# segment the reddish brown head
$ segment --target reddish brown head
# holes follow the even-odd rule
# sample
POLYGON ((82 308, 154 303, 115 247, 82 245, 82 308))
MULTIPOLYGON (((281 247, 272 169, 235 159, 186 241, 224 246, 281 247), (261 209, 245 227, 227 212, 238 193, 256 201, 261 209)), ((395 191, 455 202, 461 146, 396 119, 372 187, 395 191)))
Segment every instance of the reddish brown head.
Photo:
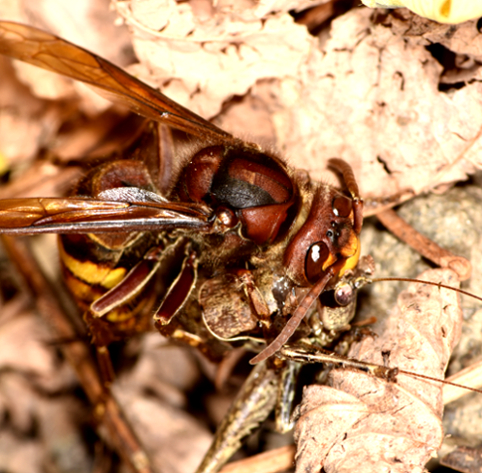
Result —
POLYGON ((311 286, 323 277, 329 267, 336 266, 335 275, 341 274, 349 268, 356 266, 359 255, 359 242, 358 235, 354 228, 354 210, 352 200, 330 187, 324 186, 318 189, 314 197, 310 212, 306 221, 288 245, 285 253, 284 260, 289 276, 298 284, 302 286, 311 286))
POLYGON ((315 193, 309 214, 306 220, 287 246, 284 257, 285 266, 291 279, 299 285, 312 287, 299 305, 279 335, 261 352, 251 360, 252 365, 262 361, 277 352, 288 340, 296 330, 312 304, 323 291, 331 279, 336 278, 357 265, 360 254, 359 234, 361 230, 363 217, 363 203, 359 197, 358 190, 351 167, 341 159, 332 159, 329 164, 341 173, 352 198, 348 198, 329 186, 321 186, 315 193))

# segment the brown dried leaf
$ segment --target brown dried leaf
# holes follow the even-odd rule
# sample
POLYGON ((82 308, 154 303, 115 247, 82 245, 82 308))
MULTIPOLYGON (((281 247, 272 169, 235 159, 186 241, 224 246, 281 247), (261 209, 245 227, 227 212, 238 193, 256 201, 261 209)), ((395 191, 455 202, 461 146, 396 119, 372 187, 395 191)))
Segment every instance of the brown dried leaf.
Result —
POLYGON ((51 337, 48 332, 45 326, 38 318, 31 314, 27 313, 23 313, 10 320, 6 323, 0 324, 0 368, 4 370, 7 369, 30 373, 40 377, 50 376, 56 372, 58 368, 55 357, 52 352, 46 344, 51 337))
POLYGON ((7 472, 38 473, 42 471, 43 461, 43 452, 40 444, 31 440, 18 440, 11 432, 0 431, 0 470, 7 472))
POLYGON ((119 386, 125 386, 141 395, 146 392, 152 392, 159 399, 174 407, 186 407, 187 401, 185 393, 193 389, 200 377, 199 369, 194 358, 182 347, 171 345, 157 333, 149 333, 142 338, 138 361, 131 371, 122 375, 118 382, 119 386))
POLYGON ((0 329, 0 404, 1 418, 8 421, 3 423, 0 433, 0 471, 36 472, 45 471, 46 465, 54 463, 57 467, 66 468, 57 471, 86 471, 90 468, 79 420, 86 417, 80 408, 80 403, 72 401, 70 390, 76 385, 71 367, 59 357, 55 347, 50 344, 52 337, 44 323, 39 317, 25 309, 25 299, 17 297, 2 305, 0 329), (73 464, 80 469, 67 468, 73 464))
POLYGON ((35 409, 40 397, 35 391, 25 377, 14 372, 12 373, 4 373, 0 378, 0 396, 2 408, 2 414, 8 417, 12 425, 16 432, 28 433, 33 428, 35 413, 35 409))
POLYGON ((85 418, 85 411, 78 400, 70 396, 59 396, 52 398, 41 397, 36 405, 36 412, 37 424, 40 430, 40 435, 43 447, 49 457, 53 459, 59 471, 74 472, 91 471, 92 467, 85 442, 83 438, 82 431, 79 427, 83 418, 85 418))
POLYGON ((133 369, 120 375, 114 384, 113 389, 131 425, 149 456, 154 470, 170 473, 182 473, 195 470, 209 446, 212 437, 210 432, 195 418, 184 411, 187 406, 187 392, 193 389, 199 379, 200 373, 195 359, 185 348, 171 345, 156 332, 144 336, 139 347, 135 347, 137 341, 133 339, 132 347, 139 357, 133 369))
POLYGON ((64 117, 63 107, 58 104, 46 102, 33 96, 27 88, 18 81, 14 74, 14 70, 6 58, 0 56, 0 68, 2 75, 2 79, 0 83, 0 154, 5 157, 7 164, 21 164, 26 161, 30 161, 37 156, 39 149, 52 139, 64 117))
POLYGON ((439 43, 455 53, 466 55, 478 61, 482 60, 482 39, 478 30, 475 26, 473 21, 468 21, 454 27, 437 23, 412 14, 407 10, 397 10, 397 14, 390 17, 389 22, 393 29, 394 33, 410 37, 419 43, 427 45, 435 43, 439 43))
MULTIPOLYGON (((60 360, 49 342, 52 338, 44 323, 35 315, 26 311, 22 311, 10 316, 0 324, 0 398, 1 410, 10 420, 16 431, 27 432, 31 429, 38 415, 38 407, 42 397, 38 390, 48 393, 55 393, 70 388, 75 382, 73 372, 66 362, 60 360)), ((8 306, 2 308, 4 315, 8 310, 8 306)), ((15 300, 9 304, 15 304, 15 300)))
MULTIPOLYGON (((354 168, 364 196, 386 196, 385 188, 393 193, 412 188, 415 193, 464 178, 480 166, 478 133, 482 128, 481 86, 478 80, 466 83, 460 89, 442 93, 438 88, 454 70, 445 71, 426 47, 429 42, 438 41, 472 64, 470 72, 472 79, 478 77, 478 66, 474 62, 481 54, 474 21, 455 27, 439 25, 418 19, 408 13, 379 20, 370 9, 353 10, 336 20, 320 41, 310 35, 304 26, 296 24, 286 10, 292 2, 218 2, 214 8, 199 9, 200 2, 170 2, 166 0, 131 1, 113 2, 119 14, 132 29, 134 45, 141 63, 131 69, 143 80, 161 86, 165 93, 208 118, 218 114, 223 104, 234 97, 249 94, 264 105, 238 109, 242 130, 231 119, 224 124, 242 136, 252 135, 264 142, 275 137, 276 144, 296 166, 308 169, 314 178, 326 178, 325 160, 332 156, 343 156, 354 168), (265 119, 266 109, 271 111, 271 123, 260 132, 258 113, 265 119), (269 83, 269 92, 263 87, 269 83)), ((118 40, 87 45, 98 53, 105 53, 103 47, 118 40)), ((97 27, 88 25, 95 39, 97 27)), ((85 28, 75 27, 75 31, 85 32, 85 28)), ((48 5, 40 11, 50 11, 48 5)))
POLYGON ((382 24, 374 24, 369 9, 355 9, 333 21, 329 39, 318 49, 314 49, 299 77, 299 82, 285 92, 286 87, 281 84, 280 96, 284 105, 292 107, 287 119, 276 122, 284 125, 277 130, 290 155, 304 157, 298 165, 309 168, 313 177, 323 177, 323 160, 331 156, 342 156, 353 165, 363 196, 385 196, 407 189, 412 189, 417 193, 445 182, 451 182, 466 178, 466 173, 473 172, 475 165, 479 168, 480 140, 478 135, 482 127, 481 98, 482 87, 478 81, 448 93, 440 92, 438 88, 442 67, 422 44, 411 41, 382 24), (476 143, 466 150, 475 138, 476 143), (465 160, 458 160, 462 153, 465 160))
POLYGON ((176 408, 160 402, 155 398, 130 391, 124 384, 121 389, 114 387, 114 393, 124 407, 128 419, 143 446, 146 450, 153 464, 154 471, 161 471, 165 473, 181 473, 193 471, 200 463, 212 440, 212 435, 195 418, 176 408))
POLYGON ((79 420, 86 415, 78 402, 67 396, 57 396, 49 398, 36 391, 26 378, 13 373, 0 376, 0 395, 3 404, 4 399, 8 400, 5 406, 9 421, 0 434, 0 467, 1 471, 24 472, 36 472, 43 471, 46 464, 52 461, 63 471, 89 471, 91 467, 79 424, 79 420), (41 440, 31 438, 32 429, 39 429, 41 440), (28 459, 23 458, 26 454, 28 459))
POLYGON ((0 188, 0 198, 30 197, 47 196, 65 196, 67 192, 71 190, 72 182, 78 181, 84 171, 77 167, 60 168, 44 161, 37 161, 32 164, 19 178, 0 188))
POLYGON ((305 27, 295 24, 293 18, 286 11, 276 12, 262 19, 259 14, 267 14, 266 5, 258 6, 256 1, 249 5, 237 3, 221 5, 214 9, 210 18, 201 19, 195 15, 189 3, 177 4, 173 2, 152 0, 146 1, 133 0, 128 2, 115 2, 119 12, 128 24, 133 25, 133 40, 136 53, 142 64, 134 70, 143 80, 162 87, 163 92, 204 117, 210 118, 219 113, 224 102, 235 95, 242 96, 259 80, 267 78, 281 78, 295 73, 307 56, 313 41, 305 27))
MULTIPOLYGON (((336 369, 332 374, 332 387, 315 385, 305 388, 296 433, 298 446, 297 471, 317 472, 323 466, 325 472, 374 471, 413 472, 422 470, 429 459, 439 448, 443 438, 441 419, 443 409, 442 398, 442 384, 418 379, 402 374, 398 375, 397 382, 392 384, 365 374, 336 369)), ((427 285, 411 284, 408 290, 400 294, 397 305, 389 317, 381 334, 376 339, 368 338, 350 349, 350 357, 383 365, 383 353, 387 354, 390 366, 442 379, 450 354, 460 335, 462 319, 458 295, 454 292, 427 285)), ((422 274, 420 278, 451 285, 457 283, 454 274, 447 270, 432 270, 422 274)))
MULTIPOLYGON (((78 45, 95 52, 120 65, 125 65, 132 61, 132 51, 128 34, 125 29, 115 25, 115 15, 109 8, 109 0, 96 1, 88 0, 70 3, 61 2, 57 0, 40 0, 32 3, 27 0, 12 0, 8 2, 0 2, 0 18, 21 22, 44 29, 78 45)), ((71 99, 77 95, 82 98, 78 106, 89 113, 97 113, 109 107, 110 103, 97 95, 83 85, 61 76, 36 68, 24 63, 16 63, 16 68, 22 81, 27 84, 37 96, 50 99, 71 99)))

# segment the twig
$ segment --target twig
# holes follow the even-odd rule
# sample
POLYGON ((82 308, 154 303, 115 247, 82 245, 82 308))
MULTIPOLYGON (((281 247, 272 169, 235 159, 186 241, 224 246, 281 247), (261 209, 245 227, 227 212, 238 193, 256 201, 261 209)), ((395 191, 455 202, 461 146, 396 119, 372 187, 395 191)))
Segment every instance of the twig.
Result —
MULTIPOLYGON (((448 381, 472 388, 482 388, 482 360, 471 365, 446 379, 448 381)), ((443 388, 443 399, 444 405, 457 400, 468 393, 469 391, 446 384, 443 388)))
POLYGON ((275 449, 238 461, 227 464, 219 473, 250 473, 254 472, 259 473, 277 473, 293 468, 296 449, 294 445, 290 445, 276 449, 275 449))
POLYGON ((470 262, 466 259, 462 257, 454 255, 450 252, 439 246, 434 242, 417 231, 398 215, 395 211, 390 209, 377 214, 377 216, 381 223, 395 235, 418 252, 423 256, 442 268, 447 268, 453 270, 458 276, 461 281, 467 280, 470 276, 472 270, 470 262))

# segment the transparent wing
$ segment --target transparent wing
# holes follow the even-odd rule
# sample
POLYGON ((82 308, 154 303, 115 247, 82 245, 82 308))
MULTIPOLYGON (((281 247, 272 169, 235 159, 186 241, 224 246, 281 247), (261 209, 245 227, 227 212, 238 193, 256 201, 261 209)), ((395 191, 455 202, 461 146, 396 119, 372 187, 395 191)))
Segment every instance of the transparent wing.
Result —
POLYGON ((106 60, 86 50, 55 36, 32 27, 14 22, 0 21, 0 53, 66 76, 85 83, 94 88, 100 94, 112 101, 123 105, 138 114, 202 138, 208 138, 227 143, 238 142, 239 140, 140 81, 106 60))
POLYGON ((19 198, 0 200, 0 233, 6 234, 27 235, 41 233, 100 233, 104 232, 161 231, 177 228, 194 229, 199 232, 206 232, 211 230, 211 212, 203 206, 194 204, 146 202, 122 202, 75 198, 19 198))

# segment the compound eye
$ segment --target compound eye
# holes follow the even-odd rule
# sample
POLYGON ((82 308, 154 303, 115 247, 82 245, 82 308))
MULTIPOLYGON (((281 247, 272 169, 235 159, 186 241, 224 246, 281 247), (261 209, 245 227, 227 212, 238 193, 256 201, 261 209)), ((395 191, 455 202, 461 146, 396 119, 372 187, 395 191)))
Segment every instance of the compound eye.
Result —
POLYGON ((305 272, 306 278, 310 283, 314 283, 320 279, 323 276, 324 272, 323 268, 325 264, 330 257, 330 253, 327 246, 324 242, 320 241, 312 244, 307 253, 305 264, 305 272))
POLYGON ((335 301, 341 306, 346 306, 354 300, 355 292, 350 284, 344 283, 335 288, 334 295, 335 301))
POLYGON ((338 217, 347 218, 350 214, 352 210, 353 205, 351 200, 344 196, 339 195, 334 198, 332 202, 332 207, 334 214, 338 217))

